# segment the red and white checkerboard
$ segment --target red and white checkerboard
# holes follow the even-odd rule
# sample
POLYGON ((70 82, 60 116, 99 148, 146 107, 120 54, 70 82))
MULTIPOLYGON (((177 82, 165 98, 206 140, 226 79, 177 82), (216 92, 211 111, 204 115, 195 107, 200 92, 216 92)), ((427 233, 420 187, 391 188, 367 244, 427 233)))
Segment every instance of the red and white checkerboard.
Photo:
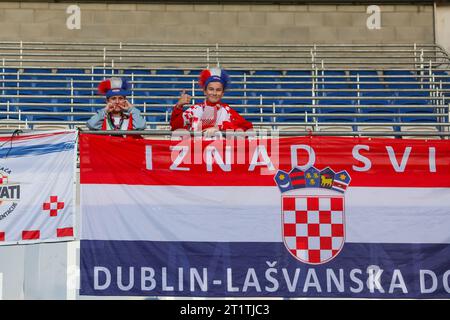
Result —
POLYGON ((344 196, 286 196, 282 198, 283 229, 284 243, 292 255, 301 261, 310 264, 319 264, 327 262, 332 259, 339 253, 343 246, 345 238, 344 229, 344 196))
POLYGON ((49 211, 50 212, 50 216, 57 216, 59 210, 65 209, 64 208, 64 202, 62 202, 58 201, 58 197, 56 196, 50 196, 49 201, 43 203, 43 210, 49 211))
POLYGON ((0 184, 7 184, 8 182, 8 176, 6 175, 0 174, 0 184))

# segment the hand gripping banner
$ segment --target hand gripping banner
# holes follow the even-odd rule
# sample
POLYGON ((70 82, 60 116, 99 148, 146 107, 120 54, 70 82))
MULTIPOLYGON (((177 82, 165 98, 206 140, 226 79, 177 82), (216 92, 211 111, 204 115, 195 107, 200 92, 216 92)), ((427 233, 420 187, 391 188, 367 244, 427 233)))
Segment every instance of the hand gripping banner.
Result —
POLYGON ((2 135, 0 139, 1 146, 0 151, 0 245, 5 245, 27 243, 52 242, 72 240, 74 235, 74 192, 76 153, 75 143, 77 135, 75 131, 51 131, 38 134, 2 135))
POLYGON ((226 140, 204 141, 195 139, 179 141, 131 139, 80 134, 82 227, 81 246, 81 295, 245 297, 344 297, 367 298, 450 298, 450 142, 438 141, 329 137, 298 137, 274 139, 226 140))

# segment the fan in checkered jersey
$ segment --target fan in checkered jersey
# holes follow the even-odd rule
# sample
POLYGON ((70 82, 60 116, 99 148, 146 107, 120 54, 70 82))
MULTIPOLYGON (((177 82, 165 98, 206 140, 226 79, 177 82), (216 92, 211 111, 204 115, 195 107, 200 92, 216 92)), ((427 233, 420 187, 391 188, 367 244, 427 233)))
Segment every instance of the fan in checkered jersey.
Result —
POLYGON ((310 166, 306 171, 294 167, 289 173, 279 170, 274 178, 282 194, 282 225, 283 241, 290 254, 301 262, 309 264, 321 264, 329 262, 341 252, 345 241, 345 217, 344 213, 345 201, 344 193, 350 182, 350 177, 346 171, 335 172, 328 167, 322 170, 310 166))

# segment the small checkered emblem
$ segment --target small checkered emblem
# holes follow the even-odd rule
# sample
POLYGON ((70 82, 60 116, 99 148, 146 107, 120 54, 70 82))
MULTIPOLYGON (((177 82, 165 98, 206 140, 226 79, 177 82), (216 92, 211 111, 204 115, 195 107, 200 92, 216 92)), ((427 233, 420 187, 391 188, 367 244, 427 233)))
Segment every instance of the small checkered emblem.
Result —
POLYGON ((63 201, 59 201, 58 197, 56 196, 50 196, 49 201, 43 203, 42 208, 45 211, 49 211, 49 215, 52 216, 50 217, 57 216, 59 211, 63 209, 64 209, 64 205, 65 205, 63 201))
POLYGON ((309 264, 320 264, 328 262, 337 256, 343 247, 345 239, 344 199, 343 195, 317 196, 286 195, 282 197, 282 215, 284 244, 291 254, 300 261, 309 264))
POLYGON ((0 173, 0 184, 8 184, 8 176, 6 174, 0 173))

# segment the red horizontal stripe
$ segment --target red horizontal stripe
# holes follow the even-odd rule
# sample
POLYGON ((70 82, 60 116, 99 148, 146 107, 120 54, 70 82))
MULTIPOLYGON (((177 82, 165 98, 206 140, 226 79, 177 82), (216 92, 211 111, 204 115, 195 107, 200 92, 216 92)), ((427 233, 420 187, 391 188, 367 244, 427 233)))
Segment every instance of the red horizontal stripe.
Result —
POLYGON ((295 172, 288 175, 292 178, 300 177, 304 177, 304 172, 295 172))
POLYGON ((29 140, 38 138, 42 138, 46 137, 59 135, 64 134, 73 134, 70 132, 58 132, 56 133, 39 134, 35 134, 25 135, 15 136, 12 138, 11 139, 11 135, 5 136, 0 137, 0 142, 3 141, 18 141, 29 140))
POLYGON ((336 186, 337 187, 346 189, 347 185, 345 184, 339 183, 335 181, 334 183, 333 181, 333 186, 336 186))
POLYGON ((73 228, 71 227, 67 228, 58 228, 57 231, 57 237, 69 237, 73 236, 73 228))
POLYGON ((0 241, 5 241, 5 232, 0 232, 0 241))
MULTIPOLYGON (((208 171, 202 153, 208 145, 216 145, 224 160, 223 148, 217 141, 203 141, 187 144, 190 148, 190 160, 194 162, 194 156, 198 155, 202 163, 194 164, 184 161, 179 167, 187 168, 189 171, 175 171, 170 168, 180 152, 171 152, 170 146, 177 146, 180 141, 135 139, 85 134, 80 134, 80 161, 81 183, 86 184, 172 185, 206 186, 276 186, 274 179, 276 171, 267 174, 266 166, 256 166, 254 171, 249 171, 250 161, 254 154, 255 146, 246 141, 247 147, 243 157, 236 155, 236 144, 232 149, 234 162, 231 166, 231 171, 224 171, 216 164, 212 165, 213 172, 208 171), (146 170, 145 146, 152 146, 152 170, 146 170), (200 150, 197 154, 194 150, 200 150)), ((291 158, 291 145, 309 145, 315 152, 315 167, 320 170, 329 167, 336 172, 346 170, 352 178, 349 187, 450 187, 450 141, 436 141, 364 138, 328 137, 295 137, 278 139, 279 149, 272 154, 271 141, 263 140, 257 143, 266 146, 268 154, 272 155, 275 168, 288 172, 292 169, 291 158), (406 147, 412 147, 404 172, 396 172, 387 152, 386 146, 392 147, 395 152, 396 161, 400 164, 406 147), (360 149, 359 154, 370 160, 370 169, 366 171, 357 171, 354 167, 362 168, 365 164, 353 156, 353 148, 357 145, 367 145, 369 150, 360 149), (435 147, 436 172, 429 172, 429 147, 435 147)), ((308 162, 307 152, 300 148, 297 152, 298 165, 304 165, 308 162)), ((258 161, 262 161, 261 155, 258 161)))
POLYGON ((25 230, 27 231, 22 231, 22 240, 32 240, 39 239, 40 237, 40 231, 38 230, 25 230))

